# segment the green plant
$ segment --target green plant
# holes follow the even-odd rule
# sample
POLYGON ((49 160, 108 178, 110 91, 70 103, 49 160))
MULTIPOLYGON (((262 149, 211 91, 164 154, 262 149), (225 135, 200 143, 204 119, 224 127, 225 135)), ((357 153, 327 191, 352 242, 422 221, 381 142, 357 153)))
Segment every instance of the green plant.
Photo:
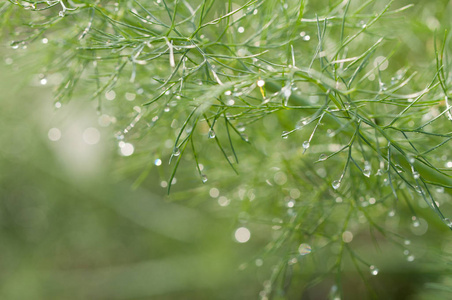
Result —
MULTIPOLYGON (((168 160, 171 165, 160 170, 171 199, 193 205, 198 202, 186 200, 197 194, 203 183, 208 186, 211 197, 217 198, 221 206, 229 205, 237 220, 236 238, 240 242, 248 241, 250 232, 256 235, 262 250, 256 254, 255 265, 260 266, 267 261, 273 266, 260 297, 289 297, 331 277, 336 281, 328 297, 344 296, 342 277, 344 266, 354 265, 366 284, 369 278, 360 270, 367 268, 372 276, 380 272, 361 245, 352 248, 352 240, 388 242, 408 252, 409 242, 397 225, 385 220, 399 214, 404 221, 403 226, 423 231, 427 223, 441 231, 451 227, 449 196, 452 187, 450 151, 446 146, 452 137, 450 131, 451 64, 449 60, 450 36, 444 27, 436 31, 434 40, 427 40, 432 31, 422 32, 427 42, 424 46, 428 54, 418 64, 410 54, 412 44, 406 41, 398 42, 405 33, 418 30, 403 18, 414 6, 374 1, 247 1, 162 1, 148 3, 141 1, 6 1, 0 9, 5 31, 13 37, 12 48, 26 48, 34 41, 42 41, 40 50, 47 54, 41 83, 47 84, 53 73, 62 75, 56 86, 55 107, 63 106, 72 98, 89 98, 95 102, 101 122, 113 124, 120 153, 131 158, 122 161, 122 174, 140 171, 134 185, 146 184, 147 173, 168 160), (333 258, 322 261, 308 261, 310 256, 333 258), (292 277, 304 286, 289 288, 292 277), (428 206, 437 214, 436 218, 422 206, 428 206)), ((445 8, 437 20, 450 16, 445 8)), ((415 260, 409 251, 408 260, 415 260)))

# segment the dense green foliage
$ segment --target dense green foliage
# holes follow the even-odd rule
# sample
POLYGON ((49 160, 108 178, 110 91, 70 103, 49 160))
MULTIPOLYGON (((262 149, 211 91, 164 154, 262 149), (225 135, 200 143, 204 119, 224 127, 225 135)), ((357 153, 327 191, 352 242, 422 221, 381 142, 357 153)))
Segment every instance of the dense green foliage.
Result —
MULTIPOLYGON (((176 283, 153 293, 146 283, 159 277, 150 266, 133 266, 140 270, 92 271, 94 266, 118 265, 124 260, 112 258, 116 252, 93 243, 95 249, 105 260, 80 250, 75 268, 88 264, 87 276, 95 279, 116 271, 105 285, 90 284, 71 274, 81 284, 88 290, 73 297, 112 298, 106 290, 120 282, 117 298, 132 299, 161 295, 162 299, 210 298, 315 299, 427 299, 445 297, 451 291, 450 250, 452 172, 451 133, 452 70, 450 58, 452 5, 447 1, 410 3, 403 1, 213 1, 13 1, 1 3, 0 14, 4 39, 13 49, 5 50, 5 69, 23 68, 35 84, 54 87, 55 117, 63 124, 75 121, 81 106, 98 113, 98 123, 83 131, 83 142, 101 147, 110 159, 96 157, 87 163, 70 167, 92 182, 67 178, 66 186, 88 186, 86 194, 135 221, 169 238, 160 246, 147 244, 160 238, 145 234, 132 241, 125 263, 149 259, 141 251, 166 251, 183 256, 180 243, 209 248, 214 261, 223 261, 217 268, 209 268, 210 259, 200 259, 205 268, 195 269, 198 281, 183 273, 176 283), (227 261, 233 261, 242 274, 241 280, 234 280, 227 261), (120 183, 117 193, 97 193, 109 184, 120 183), (240 249, 239 258, 224 253, 225 249, 240 249), (154 203, 165 217, 158 217, 150 203, 154 203), (143 197, 127 189, 124 185, 142 191, 143 197), (158 205, 163 197, 175 203, 158 205), (228 274, 222 284, 218 277, 221 272, 228 274), (229 243, 230 235, 243 245, 229 243), (127 284, 142 276, 140 284, 127 284), (209 284, 199 284, 212 274, 209 284)), ((116 219, 108 213, 92 213, 90 221, 108 220, 94 228, 106 228, 116 219)), ((53 144, 64 144, 57 120, 48 135, 53 144)), ((51 297, 60 297, 72 289, 65 278, 62 290, 52 288, 51 297)), ((68 142, 56 152, 77 153, 83 150, 68 142)), ((68 266, 41 261, 54 267, 51 281, 68 266)), ((114 224, 124 235, 122 242, 128 241, 129 224, 114 224)), ((167 267, 162 262, 161 273, 172 275, 177 266, 167 267)), ((0 177, 6 192, 15 184, 0 177)), ((187 268, 189 258, 181 256, 180 269, 187 268)), ((56 192, 45 196, 53 201, 60 195, 56 192)), ((63 258, 74 249, 69 242, 63 258)), ((7 158, 4 168, 13 168, 7 158)), ((63 221, 51 219, 54 227, 63 221)), ((34 170, 29 177, 41 176, 34 170)), ((24 109, 34 109, 27 102, 24 109)), ((7 192, 6 203, 13 193, 7 192)), ((73 208, 81 214, 85 209, 73 208)), ((11 120, 2 127, 12 126, 11 120)))

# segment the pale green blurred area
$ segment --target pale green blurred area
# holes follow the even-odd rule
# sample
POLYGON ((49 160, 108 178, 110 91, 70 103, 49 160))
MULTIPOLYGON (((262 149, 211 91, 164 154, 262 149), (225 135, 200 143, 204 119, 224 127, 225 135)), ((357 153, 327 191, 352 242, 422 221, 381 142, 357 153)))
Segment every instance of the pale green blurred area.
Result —
MULTIPOLYGON (((12 52, 2 51, 0 69, 0 299, 214 299, 253 298, 259 291, 257 284, 247 271, 239 271, 238 266, 250 257, 250 248, 233 242, 234 221, 230 218, 223 218, 220 213, 213 214, 202 207, 190 208, 164 200, 165 190, 149 188, 145 185, 133 190, 131 180, 119 180, 114 176, 115 160, 122 159, 114 152, 118 149, 112 145, 114 137, 108 128, 101 132, 100 142, 94 146, 83 143, 82 132, 86 127, 98 127, 95 109, 85 103, 76 101, 58 111, 53 109, 51 87, 34 85, 39 63, 32 60, 5 64, 4 60, 19 59, 12 52), (54 126, 62 131, 61 139, 55 142, 49 140, 47 131, 54 126)), ((154 168, 149 175, 148 182, 161 182, 154 168)))

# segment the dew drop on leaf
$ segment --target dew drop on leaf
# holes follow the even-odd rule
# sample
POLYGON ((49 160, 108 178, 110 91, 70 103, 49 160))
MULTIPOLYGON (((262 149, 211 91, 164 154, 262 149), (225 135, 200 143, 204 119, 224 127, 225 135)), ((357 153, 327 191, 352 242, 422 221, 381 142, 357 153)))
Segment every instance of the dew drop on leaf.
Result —
POLYGON ((215 131, 211 129, 210 129, 208 133, 208 138, 211 139, 215 138, 216 136, 215 131))
POLYGON ((179 156, 180 154, 180 149, 178 147, 174 147, 173 150, 173 151, 172 155, 175 156, 179 156))
POLYGON ((260 258, 259 258, 255 260, 255 264, 257 267, 261 267, 263 264, 263 260, 260 258))
POLYGON ((239 227, 235 232, 234 236, 237 242, 241 243, 245 243, 249 241, 251 234, 248 228, 244 227, 239 227))
POLYGON ((123 156, 131 156, 134 152, 134 146, 132 144, 128 143, 121 142, 123 143, 120 147, 120 154, 123 156))
POLYGON ((308 149, 310 146, 310 145, 309 141, 304 141, 302 145, 302 146, 304 149, 308 149))
POLYGON ((339 188, 341 184, 342 183, 338 180, 336 180, 332 182, 332 186, 334 190, 335 188, 335 190, 339 188))
POLYGON ((309 244, 301 243, 298 249, 299 254, 304 256, 305 255, 310 254, 312 250, 310 245, 309 244))
POLYGON ((203 174, 202 176, 201 174, 202 182, 205 183, 208 181, 208 177, 207 176, 203 174))
POLYGON ((452 222, 449 218, 445 218, 444 220, 447 226, 452 227, 452 222))
POLYGON ((380 270, 373 265, 372 264, 369 268, 372 275, 374 275, 374 276, 378 275, 379 271, 380 270))

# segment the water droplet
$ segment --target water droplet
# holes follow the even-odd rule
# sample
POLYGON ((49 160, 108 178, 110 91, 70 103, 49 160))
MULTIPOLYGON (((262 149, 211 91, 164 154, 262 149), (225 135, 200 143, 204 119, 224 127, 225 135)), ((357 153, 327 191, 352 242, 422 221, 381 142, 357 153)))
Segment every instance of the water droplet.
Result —
POLYGON ((112 117, 108 116, 110 115, 103 114, 99 116, 98 120, 98 124, 103 127, 108 127, 112 122, 112 117))
POLYGON ((263 264, 263 260, 259 258, 255 260, 255 264, 257 267, 261 267, 263 264))
POLYGON ((409 240, 405 240, 404 243, 404 245, 408 245, 407 246, 411 244, 411 241, 409 240))
POLYGON ((180 149, 178 147, 174 147, 173 150, 172 155, 177 157, 178 156, 180 155, 180 149))
POLYGON ((48 132, 48 136, 49 140, 54 141, 54 142, 60 140, 61 136, 62 136, 61 131, 57 128, 51 128, 48 132))
POLYGON ((20 42, 18 42, 14 41, 10 43, 10 45, 12 48, 13 49, 18 49, 20 45, 20 42))
POLYGON ((281 136, 282 136, 283 139, 287 139, 288 137, 289 132, 287 131, 283 131, 281 136))
POLYGON ((403 253, 406 257, 407 256, 410 254, 410 251, 406 249, 406 250, 403 251, 403 253))
POLYGON ((309 41, 310 40, 310 36, 308 35, 306 35, 302 37, 303 41, 309 41))
POLYGON ((289 208, 293 208, 295 205, 295 200, 291 199, 291 200, 287 202, 287 207, 289 208))
POLYGON ((229 198, 228 200, 228 198, 224 196, 220 196, 218 199, 218 204, 223 207, 228 206, 230 203, 231 202, 229 198))
POLYGON ((249 230, 245 227, 239 227, 235 232, 234 236, 237 242, 241 243, 245 243, 249 241, 251 234, 249 230))
POLYGON ((309 141, 304 141, 302 145, 302 146, 304 149, 308 149, 310 146, 310 145, 309 141))
POLYGON ((379 271, 380 270, 373 265, 372 264, 369 268, 372 275, 374 275, 374 276, 378 275, 379 271))
POLYGON ((379 56, 375 58, 374 63, 373 63, 376 68, 378 67, 380 71, 383 71, 387 69, 388 67, 388 61, 386 57, 382 56, 379 56))
POLYGON ((57 102, 53 105, 55 105, 55 108, 59 109, 59 108, 63 107, 62 106, 61 102, 57 102))
POLYGON ((44 38, 40 41, 44 44, 47 44, 48 43, 48 39, 46 38, 44 38))
POLYGON ((65 15, 65 11, 60 11, 59 14, 60 17, 64 17, 65 15))
POLYGON ((105 98, 110 101, 115 99, 116 97, 116 92, 113 90, 111 90, 105 93, 105 98))
POLYGON ((452 227, 452 222, 449 218, 445 218, 444 221, 448 227, 452 227))
POLYGON ((415 186, 414 188, 417 193, 422 194, 422 190, 420 186, 415 186))
POLYGON ((339 188, 341 184, 342 183, 338 180, 336 180, 332 182, 332 186, 334 190, 335 188, 335 190, 339 188))
POLYGON ((124 140, 124 134, 121 133, 123 132, 117 132, 115 135, 117 140, 124 140))
POLYGON ((415 256, 414 255, 410 255, 407 257, 407 261, 410 262, 414 261, 415 260, 415 256))
POLYGON ((353 236, 354 237, 352 232, 348 231, 344 231, 342 235, 342 239, 345 243, 349 243, 353 240, 353 236))
POLYGON ((265 81, 261 79, 262 80, 258 80, 257 82, 257 86, 259 87, 263 87, 265 85, 265 81))
POLYGON ((420 224, 419 220, 415 219, 412 224, 414 228, 415 227, 419 227, 420 225, 420 224))
POLYGON ((98 129, 93 127, 88 127, 90 128, 85 129, 83 133, 82 137, 85 143, 89 145, 93 145, 97 144, 100 140, 101 135, 98 129))
POLYGON ((46 85, 48 81, 47 80, 45 77, 41 79, 40 80, 40 84, 42 85, 46 85))
POLYGON ((125 92, 125 96, 126 100, 131 101, 135 100, 136 96, 136 94, 127 92, 126 94, 125 92))
POLYGON ((366 162, 365 160, 364 165, 363 175, 367 177, 370 177, 371 173, 371 165, 367 160, 366 162))
POLYGON ((219 189, 215 188, 211 188, 209 192, 209 195, 213 198, 217 198, 220 194, 220 193, 219 189))
POLYGON ((320 155, 318 160, 321 161, 325 161, 327 159, 327 155, 323 154, 320 155))
POLYGON ((120 147, 120 154, 123 156, 131 156, 134 152, 134 146, 130 143, 128 143, 120 142, 123 143, 120 147))
POLYGON ((239 34, 240 33, 243 33, 245 31, 244 27, 240 26, 238 29, 239 34))
POLYGON ((413 171, 413 175, 414 179, 419 179, 420 175, 417 171, 413 171))
POLYGON ((394 217, 396 212, 394 211, 396 210, 392 210, 388 212, 388 216, 390 217, 394 217))
POLYGON ((202 181, 204 183, 206 183, 208 181, 208 177, 204 174, 201 175, 202 181))
POLYGON ((333 130, 329 129, 327 131, 327 136, 330 137, 330 138, 335 136, 336 134, 333 130))
POLYGON ((290 86, 291 85, 286 85, 288 86, 284 86, 281 90, 283 94, 286 99, 290 98, 291 94, 292 94, 292 90, 290 86))
POLYGON ((312 250, 310 245, 305 243, 301 243, 298 249, 299 254, 304 256, 305 255, 310 254, 312 250))
POLYGON ((170 110, 170 106, 168 105, 166 105, 164 109, 164 112, 169 112, 170 110))
POLYGON ((399 164, 398 164, 394 165, 394 166, 397 171, 397 173, 402 173, 406 171, 404 170, 403 169, 399 164))
POLYGON ((215 131, 212 129, 210 129, 208 133, 208 138, 211 139, 215 138, 216 136, 215 131))
POLYGON ((293 265, 297 263, 298 261, 299 260, 295 257, 293 257, 288 260, 288 265, 293 265))
POLYGON ((162 164, 162 160, 158 158, 157 159, 156 158, 154 162, 155 166, 161 166, 162 164))

